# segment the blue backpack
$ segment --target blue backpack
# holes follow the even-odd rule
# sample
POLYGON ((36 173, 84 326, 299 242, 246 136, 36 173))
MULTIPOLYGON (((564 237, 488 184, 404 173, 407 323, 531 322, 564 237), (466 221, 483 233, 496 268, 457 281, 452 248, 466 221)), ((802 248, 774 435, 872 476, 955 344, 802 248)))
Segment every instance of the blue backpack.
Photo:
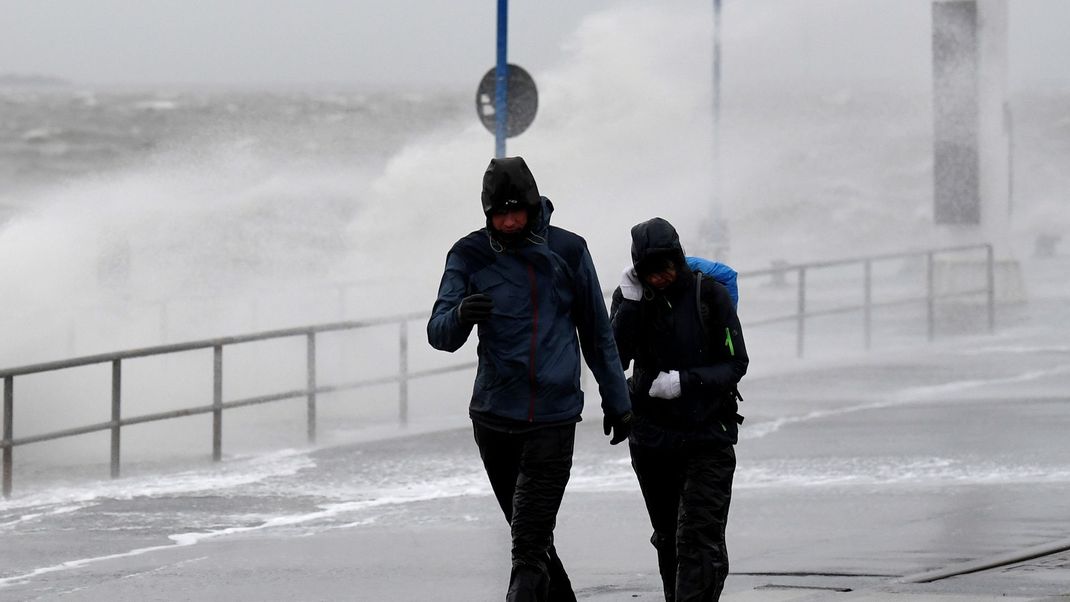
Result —
POLYGON ((724 264, 710 260, 698 257, 685 257, 685 260, 690 270, 695 271, 699 271, 726 287, 730 295, 734 308, 738 309, 738 299, 737 272, 730 267, 724 264))

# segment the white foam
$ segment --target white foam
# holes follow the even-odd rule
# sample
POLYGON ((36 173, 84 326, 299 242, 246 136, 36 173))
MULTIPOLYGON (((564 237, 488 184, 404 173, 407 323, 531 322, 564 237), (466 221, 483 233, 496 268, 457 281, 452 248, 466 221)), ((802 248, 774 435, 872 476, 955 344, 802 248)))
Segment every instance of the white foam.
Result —
MULTIPOLYGON (((0 588, 25 582, 46 574, 79 568, 106 561, 146 554, 158 551, 195 545, 208 540, 234 535, 327 521, 345 515, 379 507, 413 503, 470 495, 489 495, 489 488, 484 484, 476 483, 468 476, 444 478, 421 485, 405 485, 394 488, 387 488, 366 492, 373 497, 362 500, 355 500, 319 506, 317 511, 296 514, 271 516, 254 525, 235 526, 207 531, 181 533, 169 535, 170 544, 139 548, 125 552, 73 560, 33 570, 22 574, 0 579, 0 588)), ((318 530, 349 528, 367 525, 375 522, 376 516, 340 524, 322 525, 318 530)))
MULTIPOLYGON (((944 486, 1000 484, 1070 483, 1070 469, 1053 470, 1049 467, 1037 465, 986 463, 974 464, 951 458, 889 456, 872 458, 782 459, 741 465, 735 476, 735 488, 741 490, 777 488, 864 487, 881 486, 944 486)), ((482 472, 465 468, 462 473, 428 481, 418 481, 383 487, 357 487, 348 492, 360 498, 319 505, 314 511, 280 515, 235 515, 231 520, 256 522, 210 530, 176 533, 168 536, 169 544, 144 547, 118 553, 71 560, 0 579, 0 588, 26 582, 46 574, 81 568, 97 563, 199 544, 211 540, 235 535, 301 526, 306 528, 295 536, 308 536, 328 530, 357 528, 373 524, 380 518, 376 515, 358 516, 374 509, 467 496, 490 496, 491 491, 482 472)), ((638 492, 638 485, 627 459, 615 458, 588 464, 580 463, 575 466, 568 490, 572 492, 638 492)), ((53 514, 78 510, 84 506, 73 505, 49 510, 53 514)), ((830 411, 809 413, 804 418, 844 412, 830 411)), ((18 520, 34 520, 42 514, 28 514, 18 520)), ((142 487, 139 491, 161 491, 150 487, 142 487)))
POLYGON ((11 527, 24 523, 30 522, 57 515, 71 513, 82 509, 93 504, 75 504, 55 507, 45 511, 26 514, 6 522, 0 523, 0 529, 11 527))
POLYGON ((974 379, 948 382, 938 385, 922 386, 904 389, 892 401, 907 402, 938 400, 949 394, 991 386, 1023 383, 1057 375, 1070 373, 1070 365, 1053 368, 1029 371, 1016 375, 986 379, 974 379))
POLYGON ((936 401, 947 401, 947 396, 984 387, 1023 383, 1061 374, 1070 373, 1070 366, 1061 366, 1055 368, 1031 371, 1011 376, 986 379, 970 379, 939 384, 906 388, 891 395, 886 399, 841 407, 812 411, 805 414, 781 417, 751 425, 740 431, 739 439, 744 440, 761 438, 778 431, 784 426, 864 411, 936 401))
POLYGON ((154 111, 172 111, 180 107, 180 104, 174 100, 162 99, 155 99, 153 100, 146 100, 135 103, 134 107, 141 110, 154 111))
POLYGON ((37 568, 30 572, 0 579, 0 588, 6 587, 26 582, 42 575, 79 568, 96 563, 115 559, 131 557, 174 547, 173 545, 163 545, 136 549, 126 552, 102 556, 74 560, 46 567, 37 568))
POLYGON ((583 474, 575 475, 570 479, 568 490, 579 492, 600 492, 613 491, 617 492, 638 491, 638 483, 630 467, 626 468, 622 467, 613 472, 604 471, 597 474, 583 474))
POLYGON ((1016 464, 1001 464, 992 462, 972 463, 949 458, 882 457, 878 458, 825 458, 817 460, 767 462, 741 466, 737 471, 734 485, 736 489, 843 487, 892 487, 903 486, 942 487, 968 485, 996 485, 1070 482, 1070 469, 1053 469, 1049 466, 1016 464))
POLYGON ((1021 355, 1034 354, 1063 354, 1070 353, 1070 345, 994 345, 960 350, 959 353, 963 355, 1009 354, 1021 355))
POLYGON ((302 470, 314 468, 316 464, 310 456, 310 450, 285 449, 263 455, 240 457, 206 468, 170 474, 162 474, 125 478, 108 481, 53 487, 8 500, 0 501, 0 512, 11 511, 20 508, 45 508, 56 506, 48 512, 55 513, 58 508, 72 508, 76 510, 86 507, 99 500, 126 500, 141 497, 155 497, 209 491, 217 493, 275 478, 291 476, 302 470))

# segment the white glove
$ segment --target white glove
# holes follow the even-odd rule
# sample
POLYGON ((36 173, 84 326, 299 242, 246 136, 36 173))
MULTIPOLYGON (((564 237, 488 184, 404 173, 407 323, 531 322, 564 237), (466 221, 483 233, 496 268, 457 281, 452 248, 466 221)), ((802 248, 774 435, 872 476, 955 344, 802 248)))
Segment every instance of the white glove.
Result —
POLYGON ((679 397, 681 393, 680 376, 678 371, 673 370, 668 372, 661 372, 654 380, 650 388, 649 393, 650 397, 665 399, 674 399, 679 397))
POLYGON ((622 272, 620 287, 622 295, 627 300, 638 301, 642 299, 643 293, 643 288, 639 280, 634 267, 630 266, 622 272))

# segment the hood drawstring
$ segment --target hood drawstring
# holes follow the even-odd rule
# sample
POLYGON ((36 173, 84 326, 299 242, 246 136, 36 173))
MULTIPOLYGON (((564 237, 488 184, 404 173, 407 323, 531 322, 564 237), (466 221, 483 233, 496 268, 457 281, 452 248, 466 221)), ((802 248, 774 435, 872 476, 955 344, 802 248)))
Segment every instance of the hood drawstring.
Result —
POLYGON ((537 245, 546 244, 547 241, 546 238, 533 232, 526 238, 527 241, 537 245))
MULTIPOLYGON (((548 214, 552 212, 553 208, 548 199, 544 199, 546 206, 539 211, 539 217, 534 226, 526 235, 524 239, 525 241, 535 245, 543 245, 547 244, 547 239, 545 235, 549 227, 549 223, 548 214), (533 229, 536 227, 541 228, 538 233, 533 229)), ((503 253, 506 249, 506 245, 494 237, 489 217, 486 230, 491 249, 496 253, 503 253)))
MULTIPOLYGON (((488 238, 490 246, 495 253, 503 253, 505 250, 505 246, 492 235, 488 232, 488 238)), ((538 234, 530 233, 525 239, 526 241, 536 245, 543 245, 547 243, 546 238, 538 234)))

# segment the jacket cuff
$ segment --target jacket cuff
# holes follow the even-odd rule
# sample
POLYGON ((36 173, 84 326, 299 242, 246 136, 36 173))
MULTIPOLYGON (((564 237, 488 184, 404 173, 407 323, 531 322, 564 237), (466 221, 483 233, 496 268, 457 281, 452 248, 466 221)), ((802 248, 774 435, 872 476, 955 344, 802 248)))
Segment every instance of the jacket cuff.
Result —
POLYGON ((678 371, 680 380, 681 396, 683 396, 690 393, 693 386, 692 381, 693 381, 693 377, 689 370, 684 370, 682 369, 678 371))

